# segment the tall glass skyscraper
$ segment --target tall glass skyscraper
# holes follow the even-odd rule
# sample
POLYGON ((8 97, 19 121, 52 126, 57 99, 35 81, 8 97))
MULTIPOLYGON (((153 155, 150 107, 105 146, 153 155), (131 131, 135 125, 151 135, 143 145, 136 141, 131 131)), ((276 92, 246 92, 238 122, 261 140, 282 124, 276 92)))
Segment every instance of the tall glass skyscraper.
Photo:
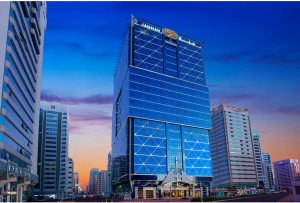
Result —
POLYGON ((274 178, 272 166, 271 160, 270 158, 270 154, 266 152, 261 152, 262 165, 263 165, 265 181, 265 189, 268 190, 274 190, 275 188, 274 182, 274 178))
POLYGON ((89 189, 90 190, 86 191, 92 194, 96 193, 96 188, 94 187, 95 183, 95 175, 96 177, 99 172, 99 169, 97 168, 92 168, 90 171, 90 176, 89 185, 89 189))
POLYGON ((1 98, 0 102, 1 106, 0 119, 0 168, 1 172, 0 187, 4 191, 13 190, 18 193, 10 199, 10 195, 0 196, 0 202, 4 197, 6 201, 20 201, 24 188, 38 181, 37 175, 37 151, 38 145, 39 115, 41 88, 42 65, 43 59, 44 35, 46 28, 46 3, 39 1, 24 1, 20 2, 16 1, 0 2, 0 80, 1 98))
POLYGON ((200 181, 204 190, 208 192, 212 178, 209 139, 208 131, 211 127, 209 92, 206 84, 202 53, 202 43, 191 39, 172 30, 132 16, 115 75, 114 92, 114 101, 112 125, 112 159, 113 163, 112 186, 116 194, 121 194, 128 191, 136 198, 170 197, 179 197, 200 195, 200 181))

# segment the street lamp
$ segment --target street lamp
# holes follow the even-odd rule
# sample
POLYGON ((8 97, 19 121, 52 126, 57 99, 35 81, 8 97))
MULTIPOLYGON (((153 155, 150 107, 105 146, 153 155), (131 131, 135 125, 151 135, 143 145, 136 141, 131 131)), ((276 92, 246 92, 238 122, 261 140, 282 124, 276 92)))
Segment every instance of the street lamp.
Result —
POLYGON ((200 180, 200 192, 201 202, 203 202, 203 197, 202 184, 200 180))

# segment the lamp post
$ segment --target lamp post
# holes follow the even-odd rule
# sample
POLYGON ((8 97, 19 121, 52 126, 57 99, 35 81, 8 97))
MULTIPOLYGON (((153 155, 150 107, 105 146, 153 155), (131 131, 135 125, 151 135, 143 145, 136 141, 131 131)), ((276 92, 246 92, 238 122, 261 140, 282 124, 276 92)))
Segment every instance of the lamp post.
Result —
POLYGON ((203 202, 203 195, 202 192, 203 194, 202 188, 202 184, 200 180, 200 192, 201 202, 203 202))
POLYGON ((172 198, 172 183, 171 181, 170 190, 170 201, 172 198))

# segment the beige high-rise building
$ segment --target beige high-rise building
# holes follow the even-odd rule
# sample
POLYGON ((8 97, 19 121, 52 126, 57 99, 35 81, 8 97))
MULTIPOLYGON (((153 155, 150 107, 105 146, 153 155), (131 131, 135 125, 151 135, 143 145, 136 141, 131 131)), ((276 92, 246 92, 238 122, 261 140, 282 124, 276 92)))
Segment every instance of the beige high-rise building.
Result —
POLYGON ((72 158, 68 158, 68 162, 67 175, 67 181, 66 192, 69 194, 74 194, 74 181, 73 177, 74 167, 74 163, 72 158))
POLYGON ((255 159, 253 142, 249 114, 248 109, 244 109, 223 104, 212 110, 211 114, 212 118, 212 131, 210 132, 211 154, 213 174, 213 180, 214 184, 213 187, 218 188, 244 189, 247 188, 254 188, 258 185, 257 174, 255 164, 255 159))
POLYGON ((106 170, 102 170, 98 173, 97 178, 97 188, 96 186, 97 190, 96 193, 98 194, 102 194, 108 192, 108 171, 106 170))

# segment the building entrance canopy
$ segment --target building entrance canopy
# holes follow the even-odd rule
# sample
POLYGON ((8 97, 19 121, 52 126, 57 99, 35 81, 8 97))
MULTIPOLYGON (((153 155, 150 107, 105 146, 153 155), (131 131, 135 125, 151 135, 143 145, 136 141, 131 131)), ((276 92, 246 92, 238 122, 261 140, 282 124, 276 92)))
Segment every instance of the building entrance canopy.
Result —
POLYGON ((182 169, 171 169, 170 171, 164 180, 161 185, 164 186, 172 185, 172 183, 176 183, 178 187, 178 185, 195 185, 195 183, 188 178, 188 177, 182 169))

